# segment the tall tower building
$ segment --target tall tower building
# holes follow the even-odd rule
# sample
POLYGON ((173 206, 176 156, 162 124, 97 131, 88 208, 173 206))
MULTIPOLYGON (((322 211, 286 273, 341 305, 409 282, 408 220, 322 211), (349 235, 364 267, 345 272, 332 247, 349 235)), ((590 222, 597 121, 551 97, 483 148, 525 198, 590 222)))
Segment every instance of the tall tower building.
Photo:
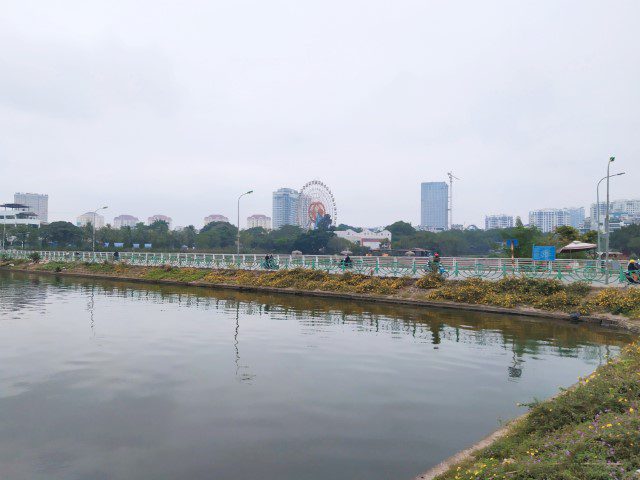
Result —
POLYGON ((432 230, 446 230, 448 227, 448 197, 449 187, 446 182, 425 182, 421 184, 421 220, 420 225, 424 228, 432 230))
POLYGON ((285 225, 297 225, 297 209, 299 197, 300 195, 298 191, 288 188, 281 188, 273 193, 272 221, 273 229, 278 229, 285 225))
POLYGON ((48 195, 44 194, 26 193, 14 193, 14 203, 25 205, 29 207, 28 211, 36 214, 39 221, 44 223, 48 223, 48 195))

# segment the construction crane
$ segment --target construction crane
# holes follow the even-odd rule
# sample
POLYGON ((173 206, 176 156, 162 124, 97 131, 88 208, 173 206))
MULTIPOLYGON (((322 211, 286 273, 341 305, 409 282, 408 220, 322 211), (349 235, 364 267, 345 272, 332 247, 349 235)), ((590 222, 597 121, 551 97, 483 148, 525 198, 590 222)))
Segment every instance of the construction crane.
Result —
POLYGON ((452 229, 453 225, 453 179, 460 180, 460 178, 456 177, 452 172, 448 172, 447 174, 449 178, 449 228, 452 229))

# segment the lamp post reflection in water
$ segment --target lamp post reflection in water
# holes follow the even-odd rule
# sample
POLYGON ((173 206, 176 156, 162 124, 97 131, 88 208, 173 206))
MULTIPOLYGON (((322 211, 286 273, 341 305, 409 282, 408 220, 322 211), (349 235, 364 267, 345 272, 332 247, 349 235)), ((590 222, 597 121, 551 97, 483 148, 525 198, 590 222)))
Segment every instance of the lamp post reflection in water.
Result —
POLYGON ((95 296, 95 285, 92 285, 87 305, 87 309, 90 313, 90 327, 93 337, 95 337, 95 323, 94 318, 95 296))
POLYGON ((244 382, 251 382, 257 375, 249 373, 244 373, 240 374, 240 369, 249 369, 249 365, 240 365, 239 342, 239 326, 240 302, 237 302, 236 305, 235 325, 234 338, 235 360, 236 370, 236 376, 239 381, 244 382))

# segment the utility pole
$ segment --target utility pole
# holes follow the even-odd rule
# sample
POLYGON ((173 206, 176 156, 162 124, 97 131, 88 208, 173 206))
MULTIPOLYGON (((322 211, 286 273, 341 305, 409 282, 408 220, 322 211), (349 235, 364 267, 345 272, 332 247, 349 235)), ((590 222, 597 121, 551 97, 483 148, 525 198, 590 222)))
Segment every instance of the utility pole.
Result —
POLYGON ((237 229, 238 227, 237 234, 237 255, 241 254, 240 253, 240 199, 244 196, 253 193, 253 189, 242 194, 238 197, 237 204, 237 229))
MULTIPOLYGON (((599 193, 599 187, 601 182, 608 178, 604 175, 597 184, 597 197, 596 208, 597 230, 597 248, 598 260, 601 261, 603 252, 602 237, 602 232, 601 217, 600 213, 601 207, 599 193)), ((610 177, 620 176, 625 174, 627 172, 622 172, 610 175, 610 177)))
POLYGON ((449 209, 448 207, 449 213, 449 229, 452 229, 453 225, 453 179, 460 180, 460 178, 456 177, 452 172, 448 172, 447 174, 449 178, 449 209))
POLYGON ((92 232, 92 252, 96 253, 95 252, 95 232, 96 228, 95 228, 97 212, 108 208, 107 206, 103 206, 93 211, 92 232))
POLYGON ((610 226, 610 191, 609 187, 610 179, 610 167, 611 163, 615 161, 615 156, 610 156, 607 166, 607 184, 606 205, 605 228, 605 270, 606 268, 605 284, 609 284, 609 248, 610 226))

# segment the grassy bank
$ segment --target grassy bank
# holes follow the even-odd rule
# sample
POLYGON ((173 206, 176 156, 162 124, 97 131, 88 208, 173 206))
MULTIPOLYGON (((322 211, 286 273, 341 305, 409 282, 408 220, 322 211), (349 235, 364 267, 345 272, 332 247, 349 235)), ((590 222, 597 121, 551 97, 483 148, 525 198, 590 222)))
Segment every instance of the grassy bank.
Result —
POLYGON ((533 405, 527 416, 513 423, 506 435, 485 449, 436 478, 440 480, 457 480, 502 479, 592 480, 635 479, 640 478, 636 472, 640 467, 640 418, 638 411, 640 400, 640 347, 635 343, 625 347, 619 358, 613 359, 586 378, 580 379, 579 383, 553 399, 533 405))
POLYGON ((0 266, 8 266, 11 262, 15 267, 36 271, 80 273, 132 278, 152 281, 197 282, 201 284, 280 288, 300 290, 364 294, 430 301, 486 305, 507 308, 531 308, 544 311, 587 314, 605 314, 620 315, 630 319, 640 319, 640 288, 612 288, 596 290, 583 283, 566 284, 556 280, 536 279, 520 277, 506 278, 495 282, 477 279, 443 281, 439 276, 428 275, 416 280, 411 278, 381 278, 347 272, 341 275, 331 274, 322 271, 297 269, 272 271, 226 270, 214 270, 165 266, 157 267, 139 267, 118 263, 65 263, 59 262, 37 263, 14 261, 0 262, 0 266))
POLYGON ((158 267, 139 267, 116 263, 103 263, 99 264, 51 262, 47 263, 34 263, 13 260, 0 262, 0 266, 12 264, 17 268, 39 271, 95 274, 152 281, 195 282, 202 284, 259 287, 360 294, 426 301, 486 305, 514 309, 535 309, 552 312, 578 313, 582 315, 597 314, 621 315, 629 319, 640 319, 640 288, 612 288, 596 290, 583 283, 565 284, 556 280, 534 279, 520 277, 506 278, 495 282, 476 279, 443 281, 439 276, 428 275, 419 279, 405 278, 375 277, 347 272, 339 275, 324 272, 300 269, 272 271, 254 271, 230 269, 201 269, 164 266, 158 267))

